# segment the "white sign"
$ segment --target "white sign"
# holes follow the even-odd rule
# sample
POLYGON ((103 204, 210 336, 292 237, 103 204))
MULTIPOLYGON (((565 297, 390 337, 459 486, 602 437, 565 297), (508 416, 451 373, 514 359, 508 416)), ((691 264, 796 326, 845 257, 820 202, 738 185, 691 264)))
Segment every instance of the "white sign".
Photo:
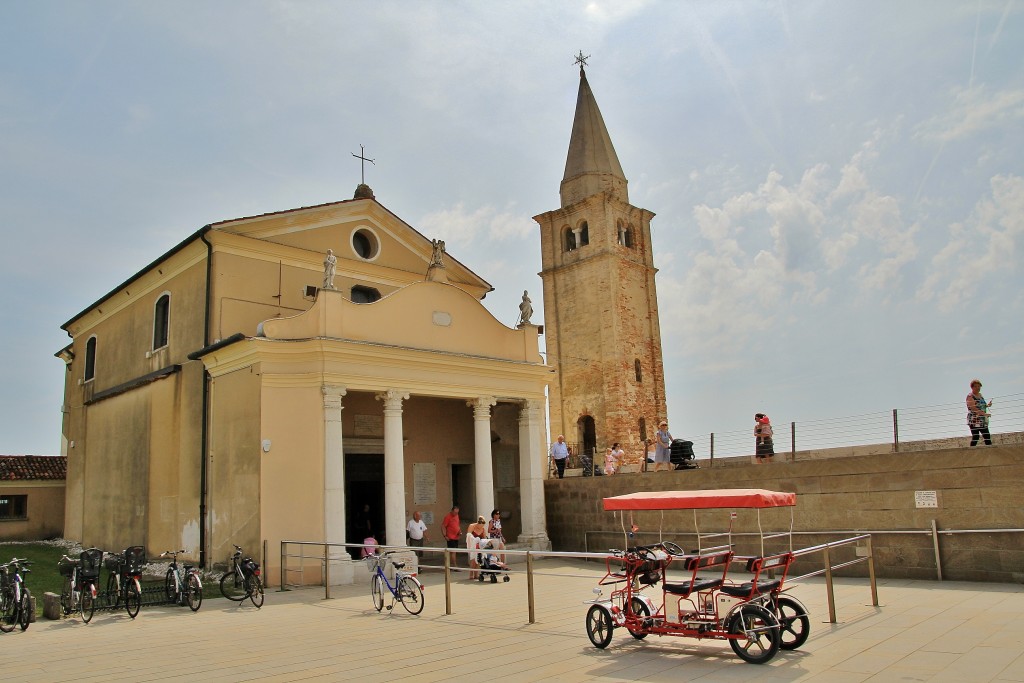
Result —
POLYGON ((413 470, 414 496, 414 505, 427 505, 436 503, 436 468, 434 463, 413 463, 413 470))
POLYGON ((915 491, 915 508, 938 508, 937 492, 933 490, 934 491, 915 491))

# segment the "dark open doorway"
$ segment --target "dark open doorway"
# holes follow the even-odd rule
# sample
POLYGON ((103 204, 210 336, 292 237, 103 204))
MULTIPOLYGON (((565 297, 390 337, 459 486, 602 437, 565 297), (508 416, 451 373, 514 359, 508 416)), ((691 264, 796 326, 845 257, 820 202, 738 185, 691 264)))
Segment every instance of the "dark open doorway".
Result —
POLYGON ((475 521, 477 513, 475 501, 475 490, 474 467, 469 464, 452 464, 451 469, 453 500, 453 505, 458 505, 460 509, 460 520, 475 521))
MULTIPOLYGON (((346 534, 348 541, 352 543, 361 543, 365 537, 364 529, 358 528, 364 520, 368 521, 376 540, 381 544, 385 544, 384 527, 384 455, 345 454, 345 468, 346 488, 345 492, 347 525, 346 534)), ((358 549, 349 549, 352 556, 358 560, 360 554, 358 549)), ((404 543, 404 539, 399 539, 399 543, 404 543)))

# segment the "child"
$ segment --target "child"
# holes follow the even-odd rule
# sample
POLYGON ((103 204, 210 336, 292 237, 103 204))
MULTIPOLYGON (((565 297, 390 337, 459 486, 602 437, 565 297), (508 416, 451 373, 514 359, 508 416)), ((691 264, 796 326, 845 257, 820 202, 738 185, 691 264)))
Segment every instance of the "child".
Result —
POLYGON ((618 467, 618 465, 624 455, 624 451, 620 447, 619 443, 615 442, 606 452, 604 473, 608 475, 614 474, 618 467))

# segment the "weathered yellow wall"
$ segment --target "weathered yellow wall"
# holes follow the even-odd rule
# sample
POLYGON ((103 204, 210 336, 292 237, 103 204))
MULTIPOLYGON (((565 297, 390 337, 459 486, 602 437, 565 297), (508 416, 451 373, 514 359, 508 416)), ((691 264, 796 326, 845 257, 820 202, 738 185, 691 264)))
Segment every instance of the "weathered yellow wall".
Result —
POLYGON ((15 541, 28 541, 43 540, 63 536, 65 493, 64 482, 41 481, 35 482, 1 483, 0 488, 0 497, 11 495, 27 495, 27 520, 0 520, 0 539, 15 541))

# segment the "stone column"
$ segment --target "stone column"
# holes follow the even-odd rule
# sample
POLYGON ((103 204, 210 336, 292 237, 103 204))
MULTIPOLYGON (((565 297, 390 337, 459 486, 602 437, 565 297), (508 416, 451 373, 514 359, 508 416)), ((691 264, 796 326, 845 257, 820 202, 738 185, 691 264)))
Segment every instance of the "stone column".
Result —
POLYGON ((582 229, 581 227, 577 227, 572 230, 575 240, 575 248, 577 249, 582 246, 581 241, 582 229))
POLYGON ((520 494, 521 498, 522 532, 517 541, 517 546, 540 550, 549 550, 552 546, 546 533, 544 491, 544 477, 547 466, 546 448, 544 443, 543 416, 544 402, 540 400, 528 400, 523 403, 519 417, 520 494))
POLYGON ((409 394, 395 389, 390 389, 375 397, 384 402, 384 432, 385 522, 386 544, 400 546, 405 545, 405 502, 404 457, 402 416, 402 403, 409 398, 409 394))
POLYGON ((481 514, 490 519, 490 513, 494 508, 493 466, 492 462, 490 411, 492 406, 496 405, 496 399, 491 396, 483 396, 471 401, 467 401, 467 405, 473 408, 474 419, 475 469, 476 514, 481 514))
MULTIPOLYGON (((328 543, 346 543, 345 483, 341 412, 343 408, 342 397, 347 393, 345 387, 333 385, 322 385, 324 412, 324 489, 323 512, 324 541, 328 543)), ((352 582, 353 576, 350 557, 343 547, 330 548, 331 561, 330 576, 332 584, 346 584, 352 582)))

